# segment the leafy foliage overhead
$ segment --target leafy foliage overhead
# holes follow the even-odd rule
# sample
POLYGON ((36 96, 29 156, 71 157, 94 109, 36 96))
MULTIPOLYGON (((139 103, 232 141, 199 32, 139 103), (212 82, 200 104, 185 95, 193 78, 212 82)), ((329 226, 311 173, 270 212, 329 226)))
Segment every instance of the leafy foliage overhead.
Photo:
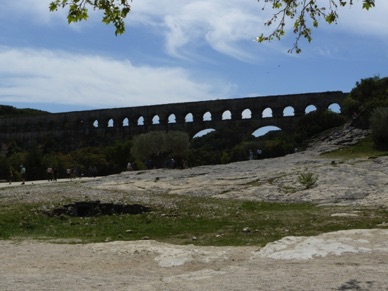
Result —
MULTIPOLYGON (((340 0, 328 0, 324 1, 312 0, 258 0, 258 2, 264 2, 263 11, 268 4, 276 11, 272 17, 264 23, 267 26, 275 26, 275 29, 268 35, 261 34, 257 39, 258 42, 270 41, 274 39, 280 40, 285 34, 287 24, 291 22, 293 26, 292 28, 293 32, 296 36, 293 46, 288 52, 293 52, 300 53, 299 40, 304 37, 310 43, 312 39, 312 27, 317 28, 319 24, 320 18, 324 18, 324 21, 330 24, 336 23, 339 17, 337 10, 339 6, 353 6, 353 0, 348 1, 340 0)), ((362 0, 362 8, 368 10, 375 6, 375 0, 362 0)))
POLYGON ((83 20, 87 20, 89 15, 89 9, 99 10, 104 13, 102 20, 102 22, 108 24, 113 23, 116 29, 115 32, 116 35, 121 34, 125 32, 125 25, 124 20, 128 13, 130 12, 131 8, 127 0, 55 0, 50 3, 50 11, 56 11, 60 8, 68 7, 68 14, 67 18, 69 24, 74 22, 78 22, 83 20))
MULTIPOLYGON (((299 53, 301 50, 298 45, 299 41, 302 37, 311 42, 312 27, 317 28, 321 17, 323 17, 325 22, 331 24, 337 22, 338 16, 337 10, 339 6, 353 6, 353 0, 346 1, 342 0, 328 0, 324 1, 318 0, 258 0, 259 3, 264 3, 263 10, 269 5, 276 11, 272 17, 264 24, 267 26, 275 26, 273 32, 268 35, 262 34, 256 38, 258 42, 270 41, 274 39, 279 39, 285 35, 286 27, 286 23, 290 22, 293 23, 293 31, 296 36, 293 46, 289 51, 299 53)), ((50 3, 50 11, 56 11, 60 8, 68 8, 68 13, 67 18, 69 23, 77 22, 88 19, 90 9, 102 11, 104 15, 101 21, 107 24, 113 23, 116 29, 115 34, 117 35, 125 32, 125 24, 124 20, 131 9, 130 0, 55 0, 50 3)), ((368 10, 375 6, 375 0, 362 0, 362 8, 368 10)))

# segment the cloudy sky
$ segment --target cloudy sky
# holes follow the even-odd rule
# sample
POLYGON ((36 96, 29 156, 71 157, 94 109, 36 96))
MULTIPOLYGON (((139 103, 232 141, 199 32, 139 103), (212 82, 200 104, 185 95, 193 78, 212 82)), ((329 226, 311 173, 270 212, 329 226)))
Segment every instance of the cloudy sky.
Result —
POLYGON ((0 8, 0 103, 21 108, 34 108, 53 112, 124 107, 204 100, 341 90, 348 93, 360 79, 376 76, 384 77, 388 75, 388 0, 376 0, 376 8, 369 11, 362 10, 360 0, 351 8, 341 8, 339 12, 340 18, 337 25, 329 25, 321 22, 318 30, 313 30, 313 43, 300 43, 303 53, 298 55, 286 53, 292 46, 294 37, 290 30, 284 40, 263 44, 254 41, 256 36, 269 31, 263 24, 273 13, 268 9, 262 10, 263 1, 251 0, 210 0, 202 1, 186 0, 132 1, 132 10, 126 21, 126 34, 115 37, 113 27, 101 23, 101 14, 91 11, 90 21, 67 25, 66 11, 51 13, 48 8, 50 0, 1 0, 0 8))

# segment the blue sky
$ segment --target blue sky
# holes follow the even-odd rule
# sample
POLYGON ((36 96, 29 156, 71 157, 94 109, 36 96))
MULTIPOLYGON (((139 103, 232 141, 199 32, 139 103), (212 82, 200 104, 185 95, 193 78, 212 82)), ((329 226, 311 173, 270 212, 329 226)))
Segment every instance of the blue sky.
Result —
POLYGON ((340 8, 338 25, 328 25, 321 21, 319 29, 313 31, 313 40, 311 44, 301 42, 302 53, 298 55, 286 53, 294 42, 294 35, 289 31, 284 39, 263 44, 254 41, 255 37, 269 30, 263 24, 271 15, 271 9, 262 10, 263 3, 256 0, 231 0, 227 2, 219 0, 196 1, 186 0, 132 1, 132 10, 126 21, 126 34, 115 37, 113 27, 101 23, 101 13, 90 11, 90 20, 68 26, 65 11, 50 13, 48 9, 50 0, 2 0, 0 4, 0 103, 21 108, 33 108, 55 112, 136 106, 205 100, 340 90, 346 92, 351 90, 360 79, 376 76, 384 77, 388 75, 388 0, 376 0, 376 8, 369 11, 361 10, 361 1, 356 1, 352 8, 340 8))

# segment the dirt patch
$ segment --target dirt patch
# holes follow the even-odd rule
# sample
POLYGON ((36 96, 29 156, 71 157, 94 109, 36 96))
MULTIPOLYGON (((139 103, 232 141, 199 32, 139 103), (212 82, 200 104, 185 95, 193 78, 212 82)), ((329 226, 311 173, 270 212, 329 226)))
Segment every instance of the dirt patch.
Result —
POLYGON ((34 241, 13 242, 4 240, 0 242, 1 251, 0 290, 226 290, 388 290, 388 230, 373 230, 355 230, 330 233, 314 237, 286 237, 261 249, 254 247, 218 247, 176 246, 153 241, 117 242, 90 244, 62 244, 34 241))

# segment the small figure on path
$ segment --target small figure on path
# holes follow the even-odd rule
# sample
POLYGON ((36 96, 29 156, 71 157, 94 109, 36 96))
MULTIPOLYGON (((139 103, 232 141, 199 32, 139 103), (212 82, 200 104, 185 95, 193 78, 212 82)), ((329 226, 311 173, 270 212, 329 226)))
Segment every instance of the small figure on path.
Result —
POLYGON ((48 167, 47 170, 47 177, 48 181, 52 181, 53 179, 53 169, 50 167, 48 167))
POLYGON ((22 165, 20 166, 20 170, 22 181, 22 185, 26 184, 25 183, 26 168, 22 165))
POLYGON ((251 150, 249 150, 249 160, 253 160, 253 151, 251 150))
POLYGON ((8 184, 12 184, 13 178, 13 172, 12 167, 9 167, 8 175, 7 177, 7 181, 10 183, 8 184))
POLYGON ((53 175, 54 181, 57 181, 58 176, 58 172, 57 168, 54 168, 53 171, 53 175))
POLYGON ((258 159, 261 159, 262 151, 263 150, 259 149, 257 151, 257 155, 258 159))

